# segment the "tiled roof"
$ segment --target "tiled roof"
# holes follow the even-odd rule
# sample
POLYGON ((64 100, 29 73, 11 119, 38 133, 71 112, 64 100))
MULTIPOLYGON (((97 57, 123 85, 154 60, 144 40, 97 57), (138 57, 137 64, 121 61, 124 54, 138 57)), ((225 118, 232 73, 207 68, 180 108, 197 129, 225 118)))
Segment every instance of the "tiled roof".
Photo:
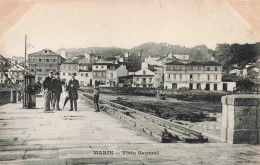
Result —
POLYGON ((28 54, 31 55, 60 55, 56 53, 49 49, 44 49, 42 50, 34 53, 28 54), (44 52, 47 51, 47 53, 44 52))

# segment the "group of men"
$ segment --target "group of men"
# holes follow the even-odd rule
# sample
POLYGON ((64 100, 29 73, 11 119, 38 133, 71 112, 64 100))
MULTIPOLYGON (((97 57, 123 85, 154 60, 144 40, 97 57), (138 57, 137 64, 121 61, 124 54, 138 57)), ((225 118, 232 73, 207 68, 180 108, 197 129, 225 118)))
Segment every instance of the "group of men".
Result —
POLYGON ((65 85, 65 92, 67 92, 67 97, 65 98, 70 100, 70 110, 68 111, 73 111, 73 103, 75 111, 77 111, 77 105, 78 93, 77 91, 79 87, 79 81, 75 79, 76 73, 72 74, 72 79, 66 85, 64 81, 60 80, 60 75, 57 71, 53 77, 53 72, 49 72, 49 74, 45 79, 42 84, 43 89, 44 91, 44 95, 45 101, 44 106, 45 112, 52 111, 56 109, 57 111, 61 110, 59 106, 60 98, 62 91, 63 93, 62 86, 64 83, 65 85))

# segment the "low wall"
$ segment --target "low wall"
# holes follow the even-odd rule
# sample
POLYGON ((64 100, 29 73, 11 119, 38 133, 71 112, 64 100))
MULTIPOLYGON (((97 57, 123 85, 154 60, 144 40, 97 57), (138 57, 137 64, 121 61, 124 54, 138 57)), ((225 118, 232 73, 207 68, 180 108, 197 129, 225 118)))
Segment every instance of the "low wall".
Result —
POLYGON ((11 93, 10 91, 0 91, 0 106, 5 104, 10 103, 11 93))
POLYGON ((140 88, 124 87, 100 87, 100 92, 105 93, 110 93, 114 94, 118 93, 125 94, 142 95, 151 96, 155 96, 157 92, 158 91, 154 88, 140 88))
POLYGON ((233 144, 245 143, 250 144, 260 144, 260 95, 228 95, 230 96, 226 96, 222 97, 222 120, 221 139, 226 142, 233 144))
POLYGON ((175 98, 180 100, 191 101, 200 101, 221 102, 221 97, 232 93, 228 92, 223 92, 217 91, 219 92, 211 91, 191 90, 184 91, 178 90, 170 90, 160 89, 160 90, 153 88, 143 88, 123 87, 100 87, 100 92, 104 93, 117 94, 130 94, 135 95, 152 96, 156 96, 156 94, 163 95, 164 95, 169 98, 175 98))

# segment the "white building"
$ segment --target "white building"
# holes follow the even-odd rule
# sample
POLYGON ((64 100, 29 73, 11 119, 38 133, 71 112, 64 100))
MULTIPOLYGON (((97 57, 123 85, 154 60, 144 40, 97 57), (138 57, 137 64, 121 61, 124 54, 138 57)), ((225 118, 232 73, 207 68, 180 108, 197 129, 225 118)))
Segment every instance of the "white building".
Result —
POLYGON ((176 89, 184 87, 189 88, 190 90, 194 89, 205 90, 230 90, 230 88, 234 89, 234 83, 227 83, 228 82, 223 83, 222 80, 222 67, 221 65, 214 62, 201 63, 195 62, 191 62, 187 64, 175 61, 173 62, 168 63, 165 65, 164 74, 164 88, 167 89, 176 89), (227 86, 229 84, 231 87, 227 86))
POLYGON ((149 57, 144 59, 144 62, 149 64, 152 65, 156 65, 160 66, 163 64, 159 61, 157 61, 161 58, 157 57, 151 57, 149 54, 149 57))
POLYGON ((126 66, 122 65, 119 66, 119 65, 108 63, 94 63, 92 67, 93 75, 93 79, 94 83, 96 81, 100 82, 100 85, 105 86, 117 86, 118 82, 118 77, 125 76, 129 75, 128 74, 128 70, 127 72, 126 66))
POLYGON ((146 68, 142 69, 134 73, 136 74, 132 75, 133 77, 132 83, 133 81, 132 87, 136 87, 149 88, 155 88, 159 87, 160 83, 157 78, 158 78, 158 75, 154 72, 148 69, 149 68, 146 68))
POLYGON ((177 55, 172 55, 175 57, 180 60, 185 61, 189 61, 189 55, 183 55, 175 54, 177 55))

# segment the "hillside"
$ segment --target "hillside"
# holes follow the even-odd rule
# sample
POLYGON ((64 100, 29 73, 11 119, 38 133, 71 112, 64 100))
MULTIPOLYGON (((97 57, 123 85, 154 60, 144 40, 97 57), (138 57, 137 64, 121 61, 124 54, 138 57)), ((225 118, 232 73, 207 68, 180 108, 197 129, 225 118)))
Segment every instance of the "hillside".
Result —
POLYGON ((63 50, 64 50, 68 52, 82 52, 83 55, 85 53, 83 52, 88 52, 93 51, 95 54, 105 56, 115 56, 120 54, 123 55, 127 50, 131 53, 136 54, 139 50, 143 50, 143 55, 144 57, 148 57, 149 55, 153 56, 157 56, 161 57, 170 54, 168 53, 179 54, 186 54, 190 55, 190 60, 201 62, 210 60, 212 56, 213 50, 207 48, 207 46, 203 45, 199 45, 192 48, 187 48, 183 46, 177 45, 173 45, 165 43, 158 43, 148 42, 150 43, 145 43, 135 47, 128 49, 112 47, 96 47, 80 48, 74 49, 76 48, 71 48, 67 49, 63 48, 58 50, 57 53, 59 53, 63 50))

